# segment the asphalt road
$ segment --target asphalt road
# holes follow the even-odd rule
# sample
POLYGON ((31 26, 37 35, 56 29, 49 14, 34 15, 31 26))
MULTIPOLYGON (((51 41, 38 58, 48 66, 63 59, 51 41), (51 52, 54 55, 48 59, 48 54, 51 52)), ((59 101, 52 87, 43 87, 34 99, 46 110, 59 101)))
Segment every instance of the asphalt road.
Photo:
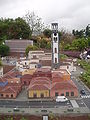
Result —
POLYGON ((28 107, 33 108, 54 108, 63 106, 72 107, 71 103, 70 102, 70 101, 62 103, 58 102, 60 103, 58 103, 54 101, 45 101, 47 102, 43 101, 35 101, 37 102, 33 101, 20 101, 6 100, 0 100, 0 107, 4 107, 8 108, 6 107, 13 108, 17 107, 22 108, 30 108, 28 107))

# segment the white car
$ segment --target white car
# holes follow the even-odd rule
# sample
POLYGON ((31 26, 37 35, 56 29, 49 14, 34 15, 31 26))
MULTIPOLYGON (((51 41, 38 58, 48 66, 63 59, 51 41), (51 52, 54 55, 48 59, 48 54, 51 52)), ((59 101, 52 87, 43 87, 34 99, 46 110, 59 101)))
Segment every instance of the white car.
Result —
POLYGON ((57 96, 56 101, 57 102, 67 102, 69 100, 64 96, 57 96))

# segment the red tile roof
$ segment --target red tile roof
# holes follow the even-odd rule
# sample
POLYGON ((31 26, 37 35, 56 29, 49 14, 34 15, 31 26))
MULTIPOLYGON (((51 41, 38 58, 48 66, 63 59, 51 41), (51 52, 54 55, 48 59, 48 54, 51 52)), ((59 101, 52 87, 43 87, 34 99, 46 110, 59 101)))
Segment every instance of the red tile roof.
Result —
POLYGON ((57 82, 52 84, 52 86, 51 90, 60 90, 64 89, 64 90, 77 89, 76 85, 71 81, 73 80, 68 80, 70 81, 57 82))
POLYGON ((31 79, 32 77, 32 75, 28 74, 26 74, 22 76, 22 79, 31 79))
POLYGON ((46 85, 42 85, 38 84, 40 85, 34 85, 29 88, 29 90, 49 90, 47 86, 46 85))
POLYGON ((9 86, 6 86, 5 88, 0 91, 2 93, 16 93, 18 91, 13 88, 9 86))

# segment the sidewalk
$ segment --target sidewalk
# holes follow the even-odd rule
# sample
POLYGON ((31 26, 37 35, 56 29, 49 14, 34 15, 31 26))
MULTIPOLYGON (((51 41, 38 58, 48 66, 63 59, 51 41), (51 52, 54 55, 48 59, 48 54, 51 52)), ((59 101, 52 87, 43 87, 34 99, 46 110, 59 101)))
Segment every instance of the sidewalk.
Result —
POLYGON ((43 115, 47 114, 51 114, 50 113, 62 115, 63 114, 67 114, 65 115, 70 114, 86 114, 90 113, 90 110, 89 109, 85 107, 79 108, 70 108, 64 107, 61 107, 57 108, 18 108, 19 110, 15 112, 13 109, 14 108, 0 108, 0 114, 3 114, 1 113, 6 114, 25 114, 36 115, 40 115, 45 114, 43 115))

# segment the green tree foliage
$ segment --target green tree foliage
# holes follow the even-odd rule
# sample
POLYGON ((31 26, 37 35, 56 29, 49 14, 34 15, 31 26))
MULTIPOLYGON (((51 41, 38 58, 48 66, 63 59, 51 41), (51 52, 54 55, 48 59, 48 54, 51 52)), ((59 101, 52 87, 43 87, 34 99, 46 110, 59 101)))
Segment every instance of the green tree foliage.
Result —
POLYGON ((77 30, 72 30, 72 34, 77 38, 81 38, 85 36, 84 35, 85 30, 79 30, 81 31, 77 30))
POLYGON ((2 66, 3 65, 0 57, 0 66, 2 66))
POLYGON ((23 117, 19 120, 27 120, 27 119, 23 117))
POLYGON ((87 40, 84 38, 79 39, 81 38, 77 39, 76 39, 71 43, 73 44, 66 44, 64 47, 65 50, 76 50, 81 51, 85 49, 87 46, 88 48, 88 40, 87 40))
POLYGON ((40 48, 46 48, 47 44, 47 41, 44 39, 42 39, 40 43, 40 48))
POLYGON ((31 35, 31 31, 29 26, 26 22, 26 21, 19 17, 19 18, 14 19, 16 20, 10 19, 0 19, 0 42, 1 44, 4 40, 8 39, 6 40, 11 39, 21 39, 19 38, 25 39, 29 39, 31 35))
POLYGON ((49 29, 45 29, 43 32, 44 35, 49 38, 51 37, 52 31, 49 29))
POLYGON ((25 51, 25 54, 28 56, 29 51, 32 50, 38 50, 38 47, 34 45, 33 46, 29 45, 29 47, 28 45, 25 51))
POLYGON ((82 73, 80 77, 83 82, 85 82, 85 83, 90 89, 90 62, 86 62, 85 60, 78 60, 78 62, 80 65, 85 71, 83 74, 82 73))
POLYGON ((77 38, 90 37, 90 24, 88 25, 87 25, 85 29, 79 30, 72 30, 72 34, 77 38))
POLYGON ((90 48, 90 38, 89 36, 87 40, 88 41, 88 45, 90 48))
POLYGON ((86 37, 90 37, 90 27, 89 24, 86 28, 86 37))
POLYGON ((7 56, 8 55, 10 50, 8 46, 6 45, 2 45, 4 44, 0 45, 0 55, 3 56, 7 56))
POLYGON ((51 42, 47 42, 46 49, 51 49, 51 42))
POLYGON ((81 39, 77 39, 72 42, 72 47, 76 50, 82 51, 83 50, 88 46, 88 41, 86 39, 82 38, 81 39))

